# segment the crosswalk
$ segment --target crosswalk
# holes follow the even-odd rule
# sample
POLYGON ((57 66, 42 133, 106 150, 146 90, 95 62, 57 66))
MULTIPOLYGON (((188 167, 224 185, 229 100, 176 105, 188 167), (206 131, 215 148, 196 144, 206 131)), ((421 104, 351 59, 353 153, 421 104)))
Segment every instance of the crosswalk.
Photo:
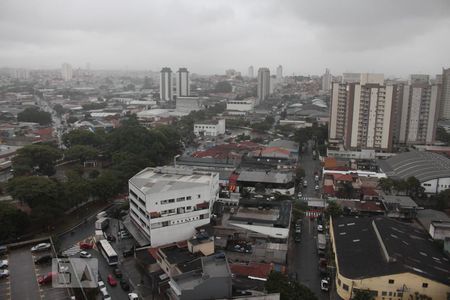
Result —
POLYGON ((63 251, 62 254, 65 256, 73 256, 81 251, 81 249, 79 245, 80 244, 76 244, 71 247, 63 251))
POLYGON ((306 217, 315 218, 316 218, 323 212, 316 210, 309 210, 311 211, 306 211, 305 214, 306 217))

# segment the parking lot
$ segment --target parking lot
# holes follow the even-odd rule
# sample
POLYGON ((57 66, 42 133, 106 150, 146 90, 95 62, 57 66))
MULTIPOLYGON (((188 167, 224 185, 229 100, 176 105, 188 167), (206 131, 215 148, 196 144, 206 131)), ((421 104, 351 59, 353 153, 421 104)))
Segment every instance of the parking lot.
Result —
POLYGON ((36 264, 35 259, 42 256, 47 255, 53 256, 51 249, 35 253, 31 253, 31 247, 35 244, 28 244, 17 247, 11 247, 6 255, 3 259, 8 259, 9 278, 0 279, 0 299, 10 299, 15 300, 30 299, 53 299, 57 300, 70 299, 69 291, 64 288, 53 288, 51 282, 39 286, 38 281, 39 277, 51 272, 51 260, 42 264, 36 264))

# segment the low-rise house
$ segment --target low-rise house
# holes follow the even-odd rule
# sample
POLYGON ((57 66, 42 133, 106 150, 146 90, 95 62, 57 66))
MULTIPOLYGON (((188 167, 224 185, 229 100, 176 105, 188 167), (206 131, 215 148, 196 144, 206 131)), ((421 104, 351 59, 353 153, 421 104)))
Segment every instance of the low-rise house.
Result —
POLYGON ((225 255, 220 254, 200 258, 200 268, 171 277, 169 282, 170 288, 167 293, 170 300, 198 300, 221 299, 232 298, 232 275, 225 255))
POLYGON ((450 238, 450 222, 440 221, 432 221, 430 225, 429 233, 431 237, 435 240, 445 240, 446 238, 450 238))
POLYGON ((197 136, 201 136, 201 135, 205 136, 216 137, 216 136, 225 134, 225 119, 222 119, 218 120, 211 120, 211 121, 195 123, 194 126, 194 134, 197 136))
POLYGON ((341 217, 333 218, 330 223, 330 238, 334 251, 336 266, 335 284, 337 293, 341 299, 347 300, 352 299, 357 291, 368 291, 376 300, 389 299, 417 299, 420 295, 430 297, 426 299, 446 299, 450 292, 449 261, 435 246, 424 231, 415 227, 387 217, 378 216, 376 217, 341 217))
POLYGON ((403 219, 411 219, 415 218, 417 214, 418 206, 409 196, 387 195, 383 194, 380 199, 384 206, 386 210, 386 215, 389 217, 403 219))

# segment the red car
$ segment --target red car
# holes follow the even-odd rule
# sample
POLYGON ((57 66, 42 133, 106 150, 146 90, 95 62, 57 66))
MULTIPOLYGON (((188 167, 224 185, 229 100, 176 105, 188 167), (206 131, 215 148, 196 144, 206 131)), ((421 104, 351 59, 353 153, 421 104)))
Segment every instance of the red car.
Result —
POLYGON ((92 243, 80 242, 79 247, 80 245, 80 249, 85 250, 91 249, 93 248, 93 244, 92 243))
POLYGON ((42 285, 45 284, 51 283, 52 281, 52 279, 55 275, 56 277, 56 272, 49 272, 48 274, 41 276, 38 278, 38 283, 42 285))
POLYGON ((115 279, 112 274, 109 274, 107 278, 107 281, 110 286, 115 286, 117 285, 117 281, 115 279))

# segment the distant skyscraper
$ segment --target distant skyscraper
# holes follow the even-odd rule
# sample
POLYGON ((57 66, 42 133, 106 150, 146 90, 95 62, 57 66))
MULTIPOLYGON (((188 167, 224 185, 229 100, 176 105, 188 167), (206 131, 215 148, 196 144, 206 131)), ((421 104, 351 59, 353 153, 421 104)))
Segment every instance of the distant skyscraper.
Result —
POLYGON ((163 67, 160 73, 160 100, 163 101, 171 101, 172 99, 172 72, 170 68, 166 67, 163 67))
POLYGON ((450 119, 450 68, 446 68, 448 69, 443 69, 442 78, 441 76, 442 84, 440 104, 440 113, 439 117, 442 119, 450 119))
POLYGON ((276 73, 276 78, 279 82, 283 77, 283 68, 280 64, 277 68, 276 73))
POLYGON ((248 71, 248 77, 253 78, 254 76, 254 68, 253 66, 249 66, 248 71))
POLYGON ((14 77, 20 80, 28 80, 29 78, 29 70, 27 69, 15 69, 14 72, 14 77))
POLYGON ((270 70, 267 68, 259 68, 258 73, 258 85, 257 89, 258 103, 260 103, 267 99, 270 93, 270 70))
POLYGON ((63 63, 61 68, 61 72, 63 80, 65 81, 69 81, 71 80, 73 76, 73 72, 72 67, 71 65, 67 63, 63 63))
POLYGON ((189 71, 185 68, 180 68, 177 72, 176 79, 177 97, 183 97, 190 96, 190 88, 189 75, 189 71))
POLYGON ((329 91, 331 89, 332 79, 332 75, 331 75, 329 70, 328 67, 322 77, 322 90, 325 91, 329 91))

